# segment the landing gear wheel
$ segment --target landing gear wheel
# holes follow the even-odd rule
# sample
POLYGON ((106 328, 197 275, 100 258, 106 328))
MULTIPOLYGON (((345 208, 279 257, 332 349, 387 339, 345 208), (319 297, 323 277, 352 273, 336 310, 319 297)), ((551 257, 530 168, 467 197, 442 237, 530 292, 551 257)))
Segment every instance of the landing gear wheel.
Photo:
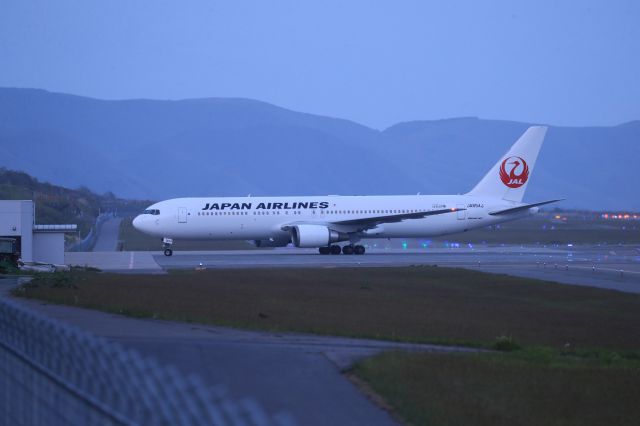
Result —
POLYGON ((330 253, 333 255, 337 255, 341 253, 341 247, 338 245, 334 245, 330 246, 330 253))
POLYGON ((365 247, 361 245, 356 245, 354 248, 354 254, 359 255, 363 255, 365 252, 365 247))
POLYGON ((164 251, 164 255, 168 257, 173 255, 171 254, 173 254, 171 247, 173 243, 173 239, 166 237, 162 239, 162 244, 164 251))
POLYGON ((352 255, 354 252, 354 246, 350 245, 346 245, 342 247, 342 253, 345 255, 352 255))
POLYGON ((327 255, 331 253, 331 248, 327 246, 328 247, 319 247, 319 253, 322 255, 327 255))

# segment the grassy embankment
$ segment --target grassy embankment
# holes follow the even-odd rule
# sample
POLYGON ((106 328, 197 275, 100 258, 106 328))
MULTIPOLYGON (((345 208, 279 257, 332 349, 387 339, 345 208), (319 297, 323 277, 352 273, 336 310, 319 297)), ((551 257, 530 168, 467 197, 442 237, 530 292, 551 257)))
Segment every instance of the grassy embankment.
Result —
POLYGON ((549 349, 539 348, 506 353, 466 355, 449 355, 391 352, 382 354, 358 363, 351 373, 382 397, 395 413, 408 423, 418 425, 595 425, 633 426, 640 423, 640 359, 625 359, 610 353, 555 352, 549 349))
POLYGON ((436 238, 435 241, 455 241, 463 244, 467 243, 544 245, 589 244, 606 244, 610 245, 625 244, 637 244, 640 240, 640 224, 636 221, 616 221, 599 219, 592 217, 596 214, 590 213, 588 219, 582 219, 571 216, 564 221, 553 220, 550 213, 545 212, 530 218, 505 223, 495 227, 487 227, 458 234, 436 238))
POLYGON ((494 348, 497 336, 508 336, 498 341, 501 347, 514 351, 490 354, 447 355, 389 353, 358 363, 350 373, 364 381, 406 420, 415 424, 634 424, 640 417, 640 325, 640 296, 604 290, 563 285, 472 271, 433 267, 400 268, 211 270, 199 273, 183 272, 160 276, 135 276, 77 273, 40 278, 15 293, 23 296, 137 316, 218 324, 255 329, 297 331, 418 342, 435 342, 494 348))

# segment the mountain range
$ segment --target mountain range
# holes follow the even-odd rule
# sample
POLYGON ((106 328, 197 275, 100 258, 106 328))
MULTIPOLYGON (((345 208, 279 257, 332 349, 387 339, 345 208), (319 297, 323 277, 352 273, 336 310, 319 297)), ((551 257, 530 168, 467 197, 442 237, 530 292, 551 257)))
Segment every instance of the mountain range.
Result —
MULTIPOLYGON (((412 194, 465 193, 475 184, 531 123, 479 119, 470 117, 400 123, 381 131, 346 120, 296 112, 255 100, 228 98, 214 98, 179 100, 101 100, 34 89, 0 88, 0 166, 26 172, 42 180, 69 187, 85 187, 98 192, 113 192, 119 197, 142 199, 161 199, 182 196, 374 194, 412 194)), ((635 166, 640 158, 640 120, 611 127, 572 127, 550 126, 526 196, 531 202, 552 198, 567 198, 559 207, 605 210, 640 210, 640 194, 635 166)))

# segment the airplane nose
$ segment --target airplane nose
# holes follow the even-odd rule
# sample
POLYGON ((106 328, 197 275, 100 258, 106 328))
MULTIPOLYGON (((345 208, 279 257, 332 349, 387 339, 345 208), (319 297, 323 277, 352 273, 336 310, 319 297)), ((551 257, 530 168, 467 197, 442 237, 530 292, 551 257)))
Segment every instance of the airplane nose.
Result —
POLYGON ((133 219, 132 224, 134 227, 136 229, 141 231, 142 230, 141 228, 143 220, 140 214, 133 219))

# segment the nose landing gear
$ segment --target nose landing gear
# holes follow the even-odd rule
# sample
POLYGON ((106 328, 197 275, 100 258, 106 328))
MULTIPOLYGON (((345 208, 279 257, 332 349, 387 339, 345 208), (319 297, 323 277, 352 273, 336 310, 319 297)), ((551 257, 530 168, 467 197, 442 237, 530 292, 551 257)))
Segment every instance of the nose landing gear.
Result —
POLYGON ((172 256, 173 252, 171 248, 173 241, 171 238, 163 238, 162 241, 162 243, 164 251, 164 255, 167 256, 172 256))

